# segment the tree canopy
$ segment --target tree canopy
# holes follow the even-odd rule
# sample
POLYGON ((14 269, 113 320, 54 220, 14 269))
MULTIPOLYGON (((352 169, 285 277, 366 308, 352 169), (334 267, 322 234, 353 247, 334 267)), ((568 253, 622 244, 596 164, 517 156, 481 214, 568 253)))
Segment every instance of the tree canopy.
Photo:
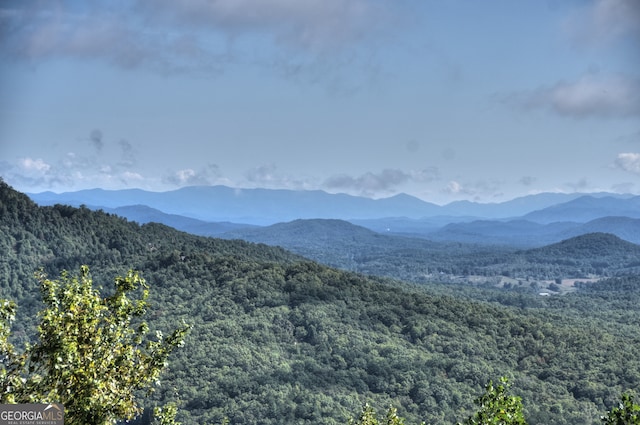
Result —
POLYGON ((101 425, 114 423, 116 419, 131 419, 141 411, 137 399, 139 390, 150 390, 156 385, 172 351, 182 345, 189 326, 184 324, 166 337, 158 330, 154 339, 146 338, 150 327, 143 319, 148 307, 148 286, 137 272, 131 271, 124 277, 116 277, 112 295, 104 297, 95 289, 87 266, 82 266, 77 277, 63 271, 59 279, 51 280, 42 272, 38 273, 45 308, 39 313, 38 342, 27 346, 23 353, 18 353, 8 341, 10 324, 14 317, 15 304, 5 301, 0 301, 0 348, 5 361, 0 372, 0 400, 4 403, 34 403, 55 402, 64 404, 67 423, 71 425, 101 425))

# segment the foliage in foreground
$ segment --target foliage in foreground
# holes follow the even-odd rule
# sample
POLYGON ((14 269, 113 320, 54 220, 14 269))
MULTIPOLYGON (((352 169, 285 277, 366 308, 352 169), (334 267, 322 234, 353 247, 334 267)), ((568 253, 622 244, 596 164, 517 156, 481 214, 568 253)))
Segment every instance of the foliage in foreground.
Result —
POLYGON ((640 405, 635 404, 633 396, 625 393, 621 397, 619 405, 611 409, 606 416, 602 416, 602 422, 606 425, 640 425, 640 405))
MULTIPOLYGON (((171 352, 182 345, 189 326, 183 325, 166 338, 158 331, 154 340, 145 338, 150 329, 142 317, 146 314, 148 291, 145 281, 136 272, 130 271, 126 277, 116 277, 114 294, 104 298, 94 289, 88 266, 81 266, 79 276, 72 276, 63 271, 59 280, 50 280, 42 273, 38 274, 45 308, 39 314, 39 343, 27 345, 23 353, 18 353, 9 342, 10 325, 15 316, 15 304, 0 299, 0 357, 2 364, 0 371, 0 403, 30 403, 57 402, 65 405, 66 423, 72 425, 100 425, 113 423, 119 419, 131 419, 140 411, 136 397, 138 390, 150 390, 157 382, 171 352), (131 297, 130 293, 141 292, 138 297, 131 297)), ((167 424, 173 423, 173 419, 165 415, 160 419, 167 424)))
POLYGON ((507 378, 503 377, 498 385, 495 386, 491 380, 487 385, 484 394, 473 402, 479 407, 479 410, 465 421, 463 425, 526 425, 523 412, 522 401, 520 397, 508 395, 507 391, 509 387, 507 378))
POLYGON ((349 421, 349 425, 405 425, 404 419, 397 415, 397 409, 391 406, 387 411, 383 421, 379 421, 374 408, 367 403, 363 407, 362 411, 357 420, 351 419, 349 421))
MULTIPOLYGON (((485 387, 485 393, 473 401, 479 408, 477 412, 462 423, 456 425, 527 425, 524 418, 522 402, 520 397, 509 395, 508 392, 509 386, 507 378, 502 377, 499 385, 494 385, 491 380, 485 387)), ((357 420, 350 420, 349 425, 405 425, 404 419, 397 415, 397 409, 393 407, 388 408, 384 421, 379 421, 376 415, 375 409, 368 404, 365 404, 360 415, 357 420)))
MULTIPOLYGON (((492 381, 487 384, 483 395, 473 401, 479 408, 475 413, 462 423, 456 425, 527 425, 523 412, 522 399, 517 396, 508 395, 509 386, 508 378, 502 377, 499 385, 494 385, 492 381)), ((635 404, 633 395, 625 393, 621 396, 620 403, 600 418, 604 425, 640 425, 640 405, 635 404)), ((363 408, 357 420, 350 419, 349 425, 405 425, 405 420, 397 415, 397 409, 390 406, 383 421, 378 420, 375 409, 367 403, 363 408)))

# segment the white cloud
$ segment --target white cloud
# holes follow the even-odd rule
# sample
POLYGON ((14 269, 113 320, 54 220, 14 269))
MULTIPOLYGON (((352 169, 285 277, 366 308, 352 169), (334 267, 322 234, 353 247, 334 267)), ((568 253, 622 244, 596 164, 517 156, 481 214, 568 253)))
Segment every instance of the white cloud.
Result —
POLYGON ((190 169, 184 169, 176 172, 170 177, 170 181, 175 183, 179 185, 183 185, 186 184, 196 176, 195 170, 190 169))
POLYGON ((461 197, 478 201, 485 201, 500 198, 504 196, 501 190, 502 182, 496 181, 479 180, 474 182, 462 182, 455 180, 450 180, 445 187, 441 189, 442 194, 451 195, 455 197, 461 197))
POLYGON ((517 93, 503 97, 507 104, 513 104, 526 109, 546 109, 563 116, 579 118, 596 117, 604 118, 613 117, 635 117, 640 115, 640 79, 623 75, 602 76, 597 74, 587 74, 575 81, 560 81, 552 86, 540 88, 534 91, 517 93))
POLYGON ((444 190, 445 193, 452 194, 456 194, 463 193, 466 191, 464 191, 462 186, 459 182, 455 181, 450 181, 447 185, 444 190))
POLYGON ((240 186, 272 188, 282 189, 304 190, 309 189, 312 187, 308 181, 302 178, 297 178, 290 175, 279 172, 275 164, 264 164, 247 170, 245 174, 246 181, 241 183, 240 186))
POLYGON ((64 168, 61 170, 57 167, 46 162, 42 159, 27 158, 18 159, 12 162, 4 161, 0 161, 0 174, 5 181, 19 190, 23 188, 30 190, 34 188, 45 190, 50 189, 57 184, 61 183, 64 184, 73 182, 68 170, 64 168))
POLYGON ((23 158, 18 161, 18 162, 22 169, 27 172, 46 173, 51 169, 51 166, 45 162, 41 159, 23 158))
POLYGON ((173 185, 180 186, 189 186, 210 185, 222 182, 227 182, 222 177, 219 168, 216 164, 208 164, 208 165, 198 170, 190 169, 184 169, 173 172, 170 173, 163 178, 163 182, 173 185))
POLYGON ((640 174, 640 153, 619 153, 615 161, 615 166, 625 171, 636 174, 640 174))
POLYGON ((125 171, 127 172, 122 173, 122 178, 128 183, 132 181, 142 181, 145 179, 144 178, 141 174, 133 172, 125 171))
POLYGON ((438 169, 433 167, 420 170, 407 172, 397 169, 384 169, 378 173, 370 172, 365 173, 359 176, 353 176, 346 174, 342 174, 334 175, 328 178, 323 182, 322 186, 330 190, 343 190, 365 196, 373 196, 387 194, 396 192, 400 186, 406 183, 416 182, 421 183, 429 182, 439 179, 439 174, 438 169))
POLYGON ((640 3, 636 0, 597 0, 592 2, 586 7, 577 11, 569 17, 565 24, 565 28, 573 40, 581 45, 596 47, 604 47, 627 37, 640 42, 640 3))
POLYGON ((0 174, 7 182, 20 190, 30 191, 43 190, 56 190, 62 188, 66 190, 100 187, 108 188, 135 185, 139 187, 144 186, 153 186, 154 182, 148 179, 131 165, 135 162, 132 156, 135 149, 129 142, 115 144, 103 139, 101 131, 93 131, 88 138, 82 137, 77 140, 74 151, 54 154, 58 156, 40 158, 26 157, 0 162, 0 174), (126 163, 122 157, 127 153, 130 162, 126 163))

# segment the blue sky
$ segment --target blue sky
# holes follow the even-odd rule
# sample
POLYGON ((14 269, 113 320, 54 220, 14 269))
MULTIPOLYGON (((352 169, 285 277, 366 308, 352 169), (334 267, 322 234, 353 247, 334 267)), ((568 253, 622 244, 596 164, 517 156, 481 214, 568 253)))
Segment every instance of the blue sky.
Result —
POLYGON ((640 3, 636 0, 450 0, 168 0, 24 1, 0 2, 0 176, 17 189, 27 192, 76 190, 86 188, 170 190, 189 185, 222 184, 237 187, 316 189, 382 198, 402 192, 439 204, 461 199, 493 203, 536 192, 608 191, 640 194, 640 3))

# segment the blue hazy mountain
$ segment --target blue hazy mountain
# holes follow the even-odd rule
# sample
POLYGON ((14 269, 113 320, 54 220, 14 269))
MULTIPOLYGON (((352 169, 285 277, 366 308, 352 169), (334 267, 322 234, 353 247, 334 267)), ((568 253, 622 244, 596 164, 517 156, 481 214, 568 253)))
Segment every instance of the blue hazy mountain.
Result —
POLYGON ((50 192, 29 195, 37 204, 46 205, 61 203, 76 206, 84 204, 109 208, 114 208, 131 205, 145 205, 169 214, 176 214, 211 222, 225 221, 258 224, 270 224, 302 218, 372 218, 394 216, 419 217, 434 215, 440 211, 441 207, 404 194, 377 200, 343 194, 330 194, 320 190, 309 191, 258 189, 236 189, 223 186, 194 186, 166 192, 150 192, 137 189, 121 190, 112 190, 95 189, 57 194, 50 192))
MULTIPOLYGON (((343 194, 332 194, 318 190, 313 191, 261 189, 236 189, 224 186, 193 186, 165 192, 151 192, 138 189, 112 190, 95 189, 61 193, 46 192, 28 195, 36 202, 42 205, 60 203, 74 206, 87 205, 105 208, 113 208, 135 205, 144 205, 169 214, 180 215, 209 222, 235 222, 265 225, 298 219, 313 218, 329 218, 355 220, 365 220, 394 217, 400 217, 414 220, 432 217, 464 217, 468 221, 479 218, 490 219, 502 219, 518 217, 527 214, 535 214, 524 219, 536 222, 567 221, 580 221, 585 222, 590 220, 551 219, 554 213, 556 217, 577 215, 581 207, 607 212, 583 213, 591 219, 607 216, 625 216, 631 207, 626 205, 635 199, 629 195, 597 194, 592 195, 545 193, 521 197, 507 202, 486 204, 463 201, 455 202, 442 206, 427 202, 406 194, 400 194, 388 198, 374 199, 343 194), (583 197, 593 200, 592 205, 583 201, 578 203, 583 197), (620 205, 622 209, 617 214, 615 205, 620 205), (559 207, 574 202, 573 206, 559 207)), ((640 218, 640 208, 636 208, 634 218, 640 218)))
POLYGON ((524 220, 498 221, 479 220, 461 223, 451 223, 433 232, 427 233, 419 236, 436 241, 503 245, 527 247, 541 246, 558 242, 562 240, 590 233, 609 233, 629 242, 640 244, 640 219, 625 217, 603 217, 584 223, 563 221, 545 224, 524 220))
POLYGON ((633 197, 633 195, 625 194, 614 194, 606 192, 599 192, 597 193, 591 193, 587 195, 583 193, 542 193, 524 196, 500 203, 479 203, 467 201, 455 201, 445 206, 447 214, 454 216, 465 215, 486 218, 508 218, 519 217, 529 213, 551 207, 556 205, 568 203, 576 199, 587 196, 597 199, 605 198, 626 199, 633 197))
POLYGON ((627 217, 605 217, 590 221, 573 230, 568 236, 576 236, 579 234, 583 234, 600 232, 613 234, 624 240, 638 244, 640 244, 640 219, 627 217))
MULTIPOLYGON (((554 274, 577 277, 595 273, 602 274, 618 272, 636 273, 640 264, 640 245, 626 241, 613 234, 602 232, 595 232, 564 238, 548 228, 547 238, 555 241, 533 248, 519 249, 498 244, 490 246, 486 241, 478 244, 437 241, 378 233, 342 220, 328 219, 299 220, 251 229, 240 229, 223 234, 223 238, 236 239, 282 247, 292 252, 332 266, 368 274, 393 277, 415 282, 422 282, 434 272, 441 280, 444 275, 460 275, 479 274, 483 276, 496 276, 505 273, 509 276, 533 276, 548 278, 554 274)), ((544 230, 546 226, 534 223, 509 223, 513 226, 528 226, 532 234, 535 229, 544 230)), ((571 231, 578 232, 579 223, 571 231)))
POLYGON ((93 209, 102 209, 141 223, 156 221, 190 233, 207 236, 216 236, 238 228, 318 218, 346 220, 379 233, 418 237, 435 241, 528 247, 540 246, 587 233, 598 232, 610 233, 630 242, 640 243, 640 196, 600 193, 587 195, 547 193, 527 196, 501 203, 483 204, 464 201, 439 206, 405 194, 377 200, 343 194, 331 194, 321 191, 308 191, 253 189, 235 189, 223 186, 197 186, 166 192, 153 192, 136 189, 110 191, 97 189, 57 194, 50 192, 29 195, 33 200, 42 205, 61 203, 75 206, 86 205, 93 209))
POLYGON ((598 197, 586 195, 567 202, 558 204, 539 210, 531 212, 523 216, 523 219, 541 223, 549 223, 563 221, 579 222, 584 223, 598 218, 614 216, 636 218, 640 218, 640 196, 626 197, 618 197, 610 196, 598 197))
POLYGON ((154 222, 164 224, 179 230, 196 235, 205 236, 217 236, 226 232, 241 228, 250 228, 255 226, 245 224, 226 222, 209 222, 175 214, 168 214, 156 209, 143 205, 134 205, 112 208, 97 208, 89 206, 92 209, 102 209, 106 212, 114 214, 135 222, 142 224, 154 222))
POLYGON ((423 237, 451 223, 462 223, 475 221, 478 217, 464 216, 433 216, 431 217, 418 218, 396 217, 389 217, 370 219, 348 219, 352 223, 367 228, 380 233, 385 233, 399 235, 404 235, 414 237, 423 237))
POLYGON ((269 226, 231 231, 219 236, 228 239, 241 239, 246 241, 282 247, 292 252, 325 264, 367 274, 388 276, 413 281, 427 270, 471 256, 486 258, 514 251, 498 247, 489 248, 468 244, 453 244, 445 242, 436 242, 421 238, 415 238, 379 233, 343 220, 331 219, 299 219, 289 222, 279 223, 269 226))
POLYGON ((615 235, 598 232, 585 234, 571 238, 552 244, 522 252, 523 256, 530 261, 548 261, 555 258, 557 262, 573 262, 586 261, 594 263, 605 263, 614 262, 627 263, 623 268, 637 268, 640 263, 640 245, 625 241, 615 235))
POLYGON ((540 246, 561 240, 569 233, 580 225, 579 223, 567 222, 562 222, 547 224, 542 224, 524 220, 497 221, 483 220, 476 220, 471 222, 451 223, 423 236, 434 241, 452 241, 464 243, 473 243, 489 245, 506 245, 526 247, 540 246))

